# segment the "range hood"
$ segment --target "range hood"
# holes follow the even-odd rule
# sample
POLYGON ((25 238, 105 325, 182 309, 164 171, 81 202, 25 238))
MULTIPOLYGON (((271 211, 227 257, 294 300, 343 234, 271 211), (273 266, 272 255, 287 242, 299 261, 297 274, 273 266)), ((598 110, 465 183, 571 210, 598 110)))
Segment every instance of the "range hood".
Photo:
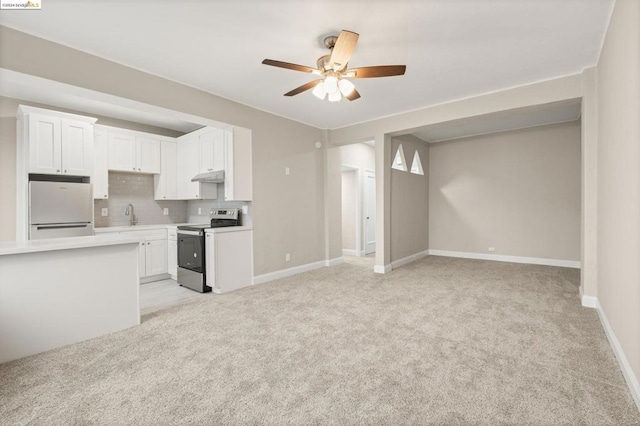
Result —
POLYGON ((215 171, 198 174, 191 179, 192 182, 213 183, 224 183, 224 170, 219 170, 215 171))

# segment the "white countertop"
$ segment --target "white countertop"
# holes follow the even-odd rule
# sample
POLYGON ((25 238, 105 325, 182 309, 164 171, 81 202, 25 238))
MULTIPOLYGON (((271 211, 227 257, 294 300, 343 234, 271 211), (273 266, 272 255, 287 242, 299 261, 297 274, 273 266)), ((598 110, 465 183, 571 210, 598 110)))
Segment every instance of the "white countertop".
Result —
MULTIPOLYGON (((175 224, 142 225, 128 226, 102 227, 96 228, 94 230, 96 234, 105 234, 117 232, 140 231, 146 231, 160 229, 176 228, 177 226, 190 225, 198 225, 203 223, 177 223, 175 224)), ((253 230, 252 226, 247 225, 245 226, 237 226, 207 229, 206 232, 216 232, 214 233, 240 231, 253 230)))
MULTIPOLYGON (((132 235, 127 235, 127 231, 147 231, 157 229, 165 229, 182 225, 190 225, 189 224, 170 224, 114 227, 105 227, 95 229, 97 235, 93 236, 62 238, 55 238, 39 240, 0 242, 0 255, 8 255, 71 249, 134 243, 139 243, 140 239, 132 235)), ((234 226, 208 229, 205 232, 212 233, 216 233, 235 232, 253 230, 252 226, 234 226)))
POLYGON ((0 242, 0 255, 8 255, 50 251, 84 248, 135 243, 139 243, 139 239, 132 237, 126 237, 121 234, 111 235, 105 235, 63 238, 57 238, 38 240, 4 242, 0 242))
POLYGON ((116 232, 139 231, 144 231, 149 230, 174 228, 178 226, 187 225, 192 225, 192 223, 177 223, 173 224, 167 224, 145 225, 123 226, 104 227, 100 227, 94 228, 95 234, 100 234, 116 232))

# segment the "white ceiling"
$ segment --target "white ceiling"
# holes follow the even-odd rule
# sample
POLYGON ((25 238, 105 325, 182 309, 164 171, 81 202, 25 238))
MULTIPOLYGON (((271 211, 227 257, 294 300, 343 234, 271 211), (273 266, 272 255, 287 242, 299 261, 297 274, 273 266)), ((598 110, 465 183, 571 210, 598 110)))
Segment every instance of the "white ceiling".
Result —
POLYGON ((216 1, 192 0, 91 1, 58 0, 43 2, 42 11, 0 11, 0 24, 54 41, 257 108, 322 128, 335 128, 432 105, 580 72, 596 63, 613 5, 614 0, 396 0, 392 1, 346 0, 327 0, 311 2, 288 0, 261 1, 257 0, 216 1), (363 97, 353 102, 343 101, 335 105, 315 98, 309 91, 292 98, 281 96, 286 92, 313 79, 312 75, 261 65, 262 59, 267 58, 313 66, 318 57, 328 52, 322 45, 324 36, 338 33, 342 28, 360 33, 358 45, 350 62, 351 67, 391 64, 407 64, 406 76, 353 81, 363 97))

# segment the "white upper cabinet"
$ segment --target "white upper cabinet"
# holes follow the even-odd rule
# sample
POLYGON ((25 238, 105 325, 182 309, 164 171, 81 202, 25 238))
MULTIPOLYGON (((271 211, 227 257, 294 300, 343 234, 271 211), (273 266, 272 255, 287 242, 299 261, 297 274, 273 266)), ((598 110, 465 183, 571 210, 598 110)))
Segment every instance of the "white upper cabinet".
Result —
POLYGON ((161 167, 160 174, 154 176, 155 189, 153 197, 157 200, 173 200, 180 199, 179 195, 178 154, 178 147, 176 141, 161 141, 161 167))
POLYGON ((201 199, 200 183, 190 181, 194 176, 200 173, 200 149, 199 140, 195 138, 191 138, 181 142, 182 153, 181 160, 179 167, 182 171, 181 176, 181 184, 180 199, 201 199))
POLYGON ((139 135, 139 132, 133 132, 121 131, 117 130, 108 130, 109 156, 109 169, 116 171, 132 172, 154 174, 159 174, 161 170, 161 142, 160 138, 154 138, 153 135, 139 135))
POLYGON ((30 114, 28 118, 29 128, 29 134, 28 138, 29 146, 29 171, 32 173, 57 174, 62 173, 61 158, 61 119, 38 114, 30 114))
POLYGON ((109 155, 108 162, 110 170, 125 171, 132 172, 137 171, 136 160, 136 152, 135 137, 131 135, 108 132, 108 143, 109 155))
POLYGON ((108 145, 106 132, 96 129, 94 132, 94 162, 93 173, 91 181, 93 184, 94 199, 108 199, 108 145))
POLYGON ((252 201, 252 135, 251 130, 243 128, 238 127, 225 130, 225 181, 224 185, 225 193, 225 200, 230 201, 252 201))
POLYGON ((223 170, 225 169, 225 144, 224 133, 222 129, 218 129, 208 128, 206 133, 199 135, 198 139, 200 147, 200 155, 199 172, 202 173, 223 170))
POLYGON ((28 148, 28 172, 42 174, 63 174, 77 176, 91 176, 93 167, 93 118, 79 116, 36 108, 21 106, 19 110, 19 116, 21 132, 25 132, 22 137, 28 148))
POLYGON ((62 120, 61 125, 61 143, 62 169, 64 174, 79 176, 87 176, 92 174, 93 166, 93 126, 86 123, 69 121, 70 120, 62 120))
POLYGON ((158 139, 152 139, 144 137, 137 137, 136 140, 137 147, 136 156, 138 164, 138 171, 146 173, 159 174, 161 171, 161 141, 158 139))

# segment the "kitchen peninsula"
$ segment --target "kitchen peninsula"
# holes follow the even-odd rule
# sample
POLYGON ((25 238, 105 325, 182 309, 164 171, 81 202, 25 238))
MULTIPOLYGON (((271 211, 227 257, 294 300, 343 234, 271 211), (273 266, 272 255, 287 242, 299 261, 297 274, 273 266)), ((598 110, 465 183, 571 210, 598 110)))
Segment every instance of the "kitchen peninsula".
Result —
POLYGON ((138 264, 138 239, 101 235, 93 236, 0 243, 0 363, 125 329, 140 324, 138 264))

